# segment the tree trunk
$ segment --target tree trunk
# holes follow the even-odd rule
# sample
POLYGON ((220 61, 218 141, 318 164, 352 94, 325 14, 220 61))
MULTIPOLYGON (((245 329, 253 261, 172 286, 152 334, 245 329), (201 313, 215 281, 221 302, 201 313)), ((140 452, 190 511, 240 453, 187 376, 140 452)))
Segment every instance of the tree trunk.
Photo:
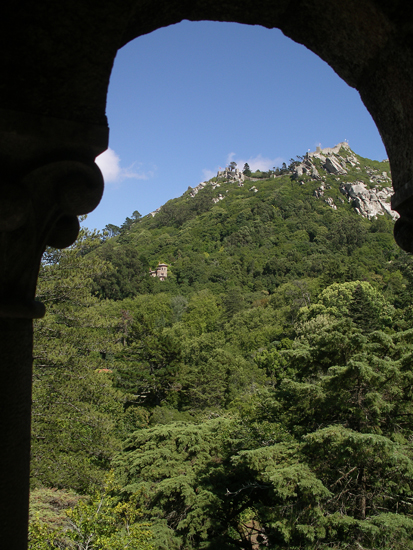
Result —
POLYGON ((359 492, 358 501, 358 508, 357 513, 358 519, 364 520, 366 517, 366 503, 367 505, 366 496, 366 481, 365 468, 361 467, 358 474, 357 481, 358 488, 359 492))

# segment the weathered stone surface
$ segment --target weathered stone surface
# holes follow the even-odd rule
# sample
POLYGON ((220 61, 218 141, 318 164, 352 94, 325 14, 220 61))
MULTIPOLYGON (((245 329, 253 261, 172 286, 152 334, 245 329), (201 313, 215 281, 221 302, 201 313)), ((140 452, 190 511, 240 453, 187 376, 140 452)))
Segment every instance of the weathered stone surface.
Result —
POLYGON ((333 199, 330 197, 329 197, 325 199, 325 203, 327 203, 333 210, 337 210, 337 206, 334 203, 333 199))
POLYGON ((297 178, 305 175, 309 176, 313 179, 322 179, 317 168, 314 163, 315 159, 320 159, 323 169, 332 174, 343 175, 347 173, 346 165, 348 163, 353 166, 360 163, 358 161, 351 151, 347 142, 342 142, 332 148, 326 148, 322 149, 318 146, 315 152, 308 152, 305 156, 303 162, 294 167, 294 173, 297 178), (344 148, 348 153, 344 158, 338 154, 344 148))
POLYGON ((229 181, 233 180, 239 182, 243 182, 245 179, 244 173, 237 168, 233 169, 229 168, 231 167, 227 167, 223 170, 217 172, 217 178, 219 179, 223 179, 229 181))
POLYGON ((1 260, 0 267, 0 317, 31 318, 42 317, 45 308, 35 298, 36 282, 41 257, 47 245, 59 248, 71 245, 76 239, 79 229, 78 215, 89 213, 98 205, 103 192, 103 176, 94 161, 96 154, 106 148, 108 134, 83 123, 63 121, 61 125, 55 120, 45 117, 28 117, 26 123, 22 114, 8 112, 4 118, 0 117, 0 163, 3 176, 0 188, 0 206, 1 260), (11 133, 13 122, 17 130, 11 133), (40 129, 36 136, 36 124, 40 129))
POLYGON ((314 193, 313 193, 316 198, 321 198, 324 194, 325 190, 325 186, 322 184, 320 187, 314 190, 314 193))
POLYGON ((219 194, 218 197, 212 198, 212 201, 215 203, 217 203, 225 198, 222 194, 219 194))
POLYGON ((347 173, 347 171, 340 163, 335 157, 331 156, 326 158, 326 161, 324 166, 326 170, 330 173, 334 174, 343 175, 347 173))
POLYGON ((155 210, 149 213, 149 216, 150 214, 153 218, 161 209, 161 207, 160 207, 155 210))
POLYGON ((299 177, 303 176, 305 168, 305 165, 302 163, 295 167, 294 171, 297 177, 299 177))
POLYGON ((320 175, 316 167, 313 165, 311 168, 311 177, 314 179, 320 179, 320 175))
POLYGON ((30 431, 32 338, 32 321, 28 319, 0 319, 0 432, 2 436, 2 451, 0 455, 0 513, 1 519, 0 524, 0 547, 6 549, 20 550, 26 547, 27 535, 29 487, 28 483, 21 483, 29 479, 30 431), (11 518, 8 523, 3 520, 7 517, 11 518), (4 545, 4 540, 12 543, 4 545), (16 529, 17 524, 20 528, 16 529))
POLYGON ((195 197, 197 193, 198 193, 200 189, 204 188, 207 184, 207 182, 200 182, 196 187, 192 188, 191 189, 190 195, 191 197, 195 197))
POLYGON ((347 198, 349 202, 353 201, 355 209, 360 215, 369 219, 377 217, 379 215, 388 214, 394 219, 400 218, 399 217, 398 213, 391 209, 390 199, 392 195, 392 188, 388 187, 382 188, 376 188, 368 189, 363 182, 356 182, 352 183, 345 183, 341 185, 340 189, 347 198))

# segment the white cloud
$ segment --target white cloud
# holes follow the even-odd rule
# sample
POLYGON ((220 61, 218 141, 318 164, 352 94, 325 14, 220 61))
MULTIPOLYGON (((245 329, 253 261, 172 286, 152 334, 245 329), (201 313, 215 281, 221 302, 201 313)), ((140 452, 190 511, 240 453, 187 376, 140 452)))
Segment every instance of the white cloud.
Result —
POLYGON ((134 170, 135 163, 126 168, 121 167, 120 162, 120 158, 113 149, 109 148, 94 160, 102 172, 105 183, 110 184, 119 183, 126 179, 132 179, 145 180, 154 176, 154 172, 150 171, 146 173, 139 173, 134 170))
MULTIPOLYGON (((275 167, 281 167, 285 159, 280 157, 272 158, 264 157, 260 154, 254 157, 251 157, 244 159, 237 157, 235 152, 232 152, 227 155, 226 166, 227 166, 232 162, 236 162, 238 169, 243 170, 245 163, 248 163, 252 172, 258 170, 267 171, 275 167)), ((205 182, 217 175, 218 170, 223 170, 224 165, 211 170, 206 168, 202 170, 205 182)))
POLYGON ((98 165, 103 175, 105 183, 112 183, 117 181, 119 177, 121 171, 120 164, 120 158, 112 149, 108 148, 107 150, 100 155, 95 159, 96 164, 98 165))
POLYGON ((250 157, 246 159, 237 158, 235 153, 231 152, 227 157, 227 162, 228 164, 233 161, 237 163, 238 168, 242 170, 246 162, 250 167, 251 171, 261 170, 262 171, 266 171, 275 167, 280 167, 285 160, 280 157, 272 158, 264 157, 260 154, 254 157, 250 157))
POLYGON ((203 181, 207 181, 216 176, 217 174, 217 170, 213 171, 214 170, 204 169, 202 170, 204 179, 203 181))
POLYGON ((227 165, 229 165, 233 160, 234 162, 234 158, 236 155, 236 153, 232 152, 227 155, 227 165))

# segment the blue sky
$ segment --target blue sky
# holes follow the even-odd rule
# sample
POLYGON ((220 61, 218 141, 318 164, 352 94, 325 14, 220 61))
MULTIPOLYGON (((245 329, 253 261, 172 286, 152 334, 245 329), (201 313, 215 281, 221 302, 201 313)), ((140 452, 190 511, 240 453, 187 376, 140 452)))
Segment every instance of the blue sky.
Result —
POLYGON ((109 223, 119 225, 136 210, 144 215, 213 175, 233 159, 241 168, 246 161, 253 168, 269 169, 317 147, 331 147, 347 139, 351 148, 362 156, 379 160, 387 157, 381 138, 357 91, 347 86, 328 65, 307 49, 285 37, 279 30, 246 25, 206 22, 183 22, 138 38, 120 50, 116 58, 109 88, 107 109, 110 131, 109 150, 97 159, 105 177, 105 193, 100 205, 88 217, 84 224, 88 227, 102 229, 109 223))

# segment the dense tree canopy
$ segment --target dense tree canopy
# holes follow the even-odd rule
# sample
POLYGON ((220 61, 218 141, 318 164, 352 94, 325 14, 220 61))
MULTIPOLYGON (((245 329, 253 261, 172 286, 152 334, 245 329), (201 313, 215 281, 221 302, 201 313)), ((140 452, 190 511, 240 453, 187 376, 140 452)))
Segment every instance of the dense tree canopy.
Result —
POLYGON ((67 252, 47 251, 41 269, 38 297, 48 305, 47 317, 37 322, 34 361, 32 480, 34 504, 31 527, 31 550, 51 548, 218 550, 226 549, 397 550, 413 548, 413 370, 413 261, 393 243, 391 217, 361 218, 348 201, 341 200, 340 183, 357 179, 369 184, 372 172, 390 171, 387 165, 359 158, 358 170, 352 165, 339 182, 334 174, 323 175, 324 199, 315 193, 321 181, 290 174, 301 158, 284 167, 243 185, 223 180, 168 202, 155 217, 141 218, 137 211, 119 228, 108 226, 104 235, 85 233, 67 252), (168 264, 168 277, 164 282, 148 274, 160 262, 168 264))

